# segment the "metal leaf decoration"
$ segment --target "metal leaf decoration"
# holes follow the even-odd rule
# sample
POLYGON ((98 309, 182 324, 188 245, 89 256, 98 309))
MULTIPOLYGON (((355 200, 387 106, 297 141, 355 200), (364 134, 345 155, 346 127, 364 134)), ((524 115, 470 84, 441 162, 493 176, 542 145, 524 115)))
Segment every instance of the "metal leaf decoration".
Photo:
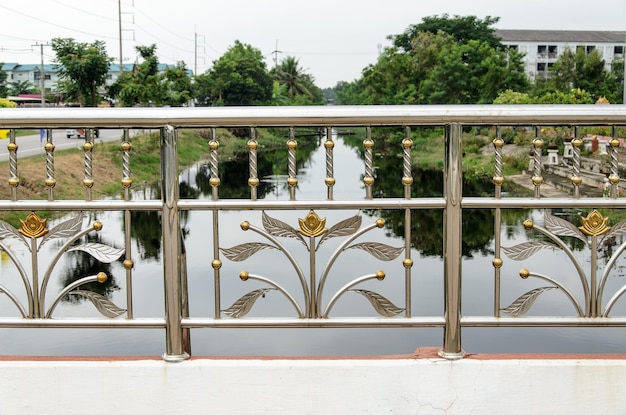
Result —
POLYGON ((346 249, 360 249, 365 251, 369 253, 378 259, 384 261, 388 261, 392 260, 396 258, 404 251, 404 247, 397 248, 387 245, 379 243, 369 242, 365 242, 350 246, 346 249))
POLYGON ((329 229, 320 240, 318 244, 318 247, 326 240, 330 238, 337 237, 346 236, 354 234, 360 227, 362 222, 362 218, 360 212, 358 214, 350 218, 344 220, 336 224, 329 229))
POLYGON ((78 295, 84 297, 90 300, 94 305, 99 312, 106 317, 110 318, 114 318, 124 314, 126 310, 118 307, 112 302, 102 295, 91 291, 83 290, 73 290, 67 294, 78 295))
POLYGON ((97 243, 88 243, 70 248, 68 251, 82 251, 87 253, 99 261, 105 263, 110 263, 118 259, 124 252, 124 248, 115 248, 108 245, 97 243))
POLYGON ((534 241, 530 242, 527 242, 510 247, 501 247, 507 257, 514 260, 522 260, 526 259, 541 249, 548 248, 554 248, 554 245, 546 242, 538 241, 534 241))
POLYGON ((274 236, 284 237, 288 237, 297 239, 306 246, 306 244, 301 234, 298 233, 296 229, 285 223, 279 220, 272 218, 264 212, 262 214, 262 222, 264 227, 267 232, 274 236))
POLYGON ((0 221, 0 240, 8 237, 12 237, 18 239, 27 246, 28 246, 28 244, 24 237, 18 232, 16 228, 15 228, 9 224, 3 221, 0 221))
POLYGON ((608 238, 617 236, 621 236, 626 234, 626 220, 622 221, 611 227, 611 229, 605 234, 604 238, 608 238))
POLYGON ((505 308, 500 310, 514 317, 520 316, 526 313, 531 307, 540 294, 544 293, 543 292, 557 288, 552 286, 550 287, 542 287, 534 289, 524 294, 515 300, 512 304, 505 308))
POLYGON ((229 248, 220 250, 229 260, 234 261, 242 261, 248 258, 257 252, 264 249, 278 249, 274 246, 269 244, 263 243, 246 243, 229 248))
POLYGON ((275 288, 263 288, 254 290, 246 294, 240 298, 227 309, 221 311, 228 316, 235 318, 243 317, 250 311, 257 299, 261 297, 265 297, 265 293, 276 290, 275 288))
POLYGON ((61 223, 56 226, 51 230, 43 237, 41 242, 40 247, 44 245, 48 241, 52 240, 56 238, 67 238, 72 236, 81 230, 82 226, 82 215, 78 215, 78 216, 61 223))
POLYGON ((547 229, 551 232, 556 235, 563 236, 571 236, 577 238, 587 244, 587 239, 583 233, 573 224, 563 219, 561 219, 555 216, 546 214, 544 219, 544 223, 547 229))
POLYGON ((356 290, 348 290, 349 292, 353 292, 358 293, 364 296, 372 305, 377 312, 381 315, 387 317, 392 317, 397 315, 404 311, 404 308, 397 307, 390 301, 386 298, 379 294, 375 292, 368 290, 354 289, 356 290))

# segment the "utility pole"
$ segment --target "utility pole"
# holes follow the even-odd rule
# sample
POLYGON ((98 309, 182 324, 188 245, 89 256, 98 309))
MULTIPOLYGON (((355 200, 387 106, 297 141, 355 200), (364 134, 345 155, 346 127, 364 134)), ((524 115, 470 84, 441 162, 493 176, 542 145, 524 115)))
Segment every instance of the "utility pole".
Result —
POLYGON ((120 75, 121 75, 123 71, 123 50, 122 29, 122 17, 121 4, 121 0, 118 0, 118 11, 119 33, 119 55, 120 75))
MULTIPOLYGON (((198 44, 198 40, 200 37, 203 44, 206 40, 204 35, 198 35, 195 31, 194 33, 194 75, 198 75, 197 65, 198 61, 198 48, 199 48, 198 44)), ((202 46, 203 52, 207 52, 204 46, 202 46)))
MULTIPOLYGON (((118 0, 118 17, 119 39, 119 55, 120 77, 123 72, 123 37, 122 35, 123 31, 133 31, 133 41, 134 39, 134 29, 123 29, 122 24, 122 14, 128 14, 132 15, 132 24, 134 24, 134 13, 130 12, 122 12, 122 5, 121 0, 118 0)), ((131 4, 134 7, 134 0, 133 0, 131 4)))
POLYGON ((272 53, 274 56, 273 60, 274 62, 274 68, 278 67, 277 66, 278 56, 279 53, 282 53, 282 51, 279 51, 278 48, 278 41, 277 39, 275 45, 275 49, 272 53))
POLYGON ((46 46, 51 46, 47 43, 43 44, 36 43, 36 44, 30 46, 39 46, 40 48, 40 55, 41 59, 40 64, 40 80, 41 100, 41 108, 45 107, 45 73, 44 60, 43 47, 46 46))

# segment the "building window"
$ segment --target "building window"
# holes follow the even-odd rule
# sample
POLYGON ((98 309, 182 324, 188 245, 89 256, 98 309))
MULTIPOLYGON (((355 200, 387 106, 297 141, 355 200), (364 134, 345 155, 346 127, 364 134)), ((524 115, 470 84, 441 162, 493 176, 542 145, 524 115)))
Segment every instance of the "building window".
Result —
POLYGON ((556 45, 549 45, 548 48, 548 58, 551 59, 556 59, 557 57, 558 49, 556 45))
POLYGON ((512 50, 518 51, 519 47, 518 45, 509 45, 508 44, 507 49, 512 50))
POLYGON ((589 45, 587 46, 586 47, 586 53, 589 54, 593 52, 596 48, 595 46, 589 45))
POLYGON ((614 55, 623 55, 624 51, 624 46, 614 46, 614 55))
POLYGON ((545 45, 538 45, 537 49, 537 53, 539 58, 546 58, 547 56, 547 46, 545 45))
POLYGON ((538 63, 537 64, 537 72, 545 72, 546 70, 546 63, 542 62, 538 63))

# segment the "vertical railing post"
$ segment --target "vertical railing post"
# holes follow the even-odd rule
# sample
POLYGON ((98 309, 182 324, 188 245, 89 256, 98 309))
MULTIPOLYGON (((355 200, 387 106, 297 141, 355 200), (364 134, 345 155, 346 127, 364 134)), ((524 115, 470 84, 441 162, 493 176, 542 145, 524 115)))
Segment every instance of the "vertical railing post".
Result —
POLYGON ((444 214, 444 314, 445 322, 443 347, 438 354, 442 357, 451 360, 463 358, 464 354, 461 344, 461 291, 462 215, 461 203, 462 195, 462 152, 461 147, 462 125, 457 122, 446 126, 445 146, 444 185, 444 196, 446 200, 446 206, 444 214))
POLYGON ((164 360, 170 362, 181 362, 190 356, 185 352, 182 325, 182 296, 184 292, 181 282, 182 271, 181 262, 182 254, 180 230, 180 221, 178 208, 179 194, 177 150, 176 130, 171 126, 167 126, 161 129, 161 166, 162 188, 162 217, 163 253, 166 335, 166 351, 163 356, 164 360))

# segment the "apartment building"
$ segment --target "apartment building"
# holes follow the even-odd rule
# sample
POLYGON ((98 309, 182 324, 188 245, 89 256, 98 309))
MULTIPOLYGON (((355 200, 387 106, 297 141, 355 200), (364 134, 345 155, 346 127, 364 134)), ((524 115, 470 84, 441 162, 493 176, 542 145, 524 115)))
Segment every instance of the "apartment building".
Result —
POLYGON ((626 40, 626 31, 592 31, 582 30, 578 31, 568 30, 511 30, 497 29, 495 33, 507 47, 516 49, 524 55, 525 70, 530 79, 547 76, 549 69, 563 52, 568 48, 575 51, 582 47, 587 54, 597 50, 609 70, 614 60, 623 60, 626 40))

